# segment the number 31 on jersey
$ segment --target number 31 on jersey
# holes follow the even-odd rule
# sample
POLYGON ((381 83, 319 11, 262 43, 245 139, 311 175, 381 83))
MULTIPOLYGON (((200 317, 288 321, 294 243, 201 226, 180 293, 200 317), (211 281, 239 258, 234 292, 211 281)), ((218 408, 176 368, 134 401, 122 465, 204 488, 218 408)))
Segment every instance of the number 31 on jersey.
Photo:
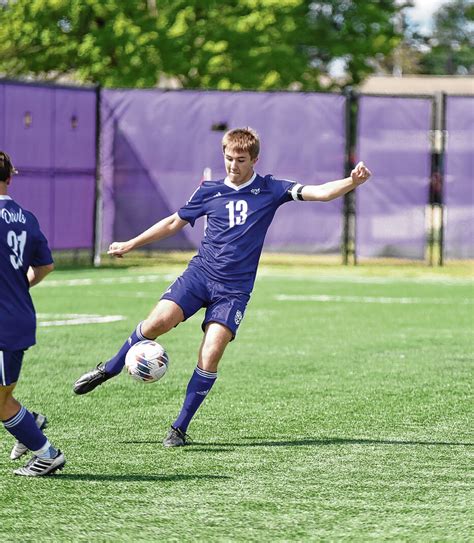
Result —
POLYGON ((17 235, 14 231, 10 230, 7 234, 7 242, 13 254, 10 256, 10 260, 13 267, 17 270, 23 265, 23 255, 26 243, 27 236, 27 232, 23 231, 17 235))

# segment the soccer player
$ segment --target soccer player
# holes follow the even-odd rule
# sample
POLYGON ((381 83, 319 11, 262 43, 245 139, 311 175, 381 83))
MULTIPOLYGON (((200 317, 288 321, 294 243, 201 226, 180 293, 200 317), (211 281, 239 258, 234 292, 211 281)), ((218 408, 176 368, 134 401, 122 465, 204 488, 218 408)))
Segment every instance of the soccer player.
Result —
POLYGON ((75 394, 85 394, 119 373, 123 368, 126 354, 132 345, 144 339, 154 339, 164 334, 202 308, 206 308, 202 327, 204 335, 199 351, 197 365, 188 384, 181 412, 173 423, 163 443, 165 447, 183 446, 188 443, 187 428, 192 418, 216 381, 218 365, 228 343, 234 339, 243 317, 254 283, 257 267, 266 233, 279 206, 290 201, 328 201, 343 195, 365 182, 372 175, 362 162, 356 166, 349 177, 319 185, 304 185, 291 181, 274 179, 271 175, 261 176, 253 170, 258 159, 260 146, 258 135, 250 128, 229 130, 223 137, 222 144, 227 178, 215 181, 204 181, 192 195, 187 203, 176 213, 160 221, 130 241, 112 243, 107 253, 120 257, 134 249, 175 234, 189 224, 193 226, 198 217, 207 216, 207 227, 198 254, 193 257, 184 273, 170 286, 147 318, 139 324, 114 357, 79 378, 74 385, 75 394))
POLYGON ((46 239, 40 229, 37 219, 32 213, 22 208, 6 194, 14 173, 17 173, 8 155, 0 150, 0 354, 0 418, 6 430, 17 439, 11 453, 11 459, 18 459, 30 450, 34 455, 24 467, 14 470, 15 474, 23 476, 39 476, 50 475, 65 465, 65 459, 63 453, 53 447, 42 431, 46 427, 47 421, 43 415, 30 412, 12 396, 19 377, 25 350, 35 344, 36 316, 29 289, 44 279, 54 268, 52 256, 46 239))

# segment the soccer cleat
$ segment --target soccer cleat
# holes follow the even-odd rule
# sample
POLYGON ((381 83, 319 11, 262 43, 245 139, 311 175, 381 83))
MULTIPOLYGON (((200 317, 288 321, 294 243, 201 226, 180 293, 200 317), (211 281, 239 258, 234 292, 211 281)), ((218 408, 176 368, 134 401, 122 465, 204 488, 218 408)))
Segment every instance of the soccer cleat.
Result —
POLYGON ((105 372, 105 365, 98 364, 96 368, 85 374, 80 377, 74 384, 73 391, 79 395, 88 393, 95 389, 95 388, 114 376, 105 372))
MULTIPOLYGON (((22 456, 29 450, 24 444, 17 440, 11 451, 10 458, 13 460, 19 459, 22 456)), ((37 426, 40 430, 44 430, 47 426, 47 418, 40 414, 32 412, 37 426)))
POLYGON ((15 475, 26 476, 30 477, 51 475, 58 470, 62 470, 66 462, 64 455, 59 449, 55 458, 49 459, 43 459, 36 456, 33 456, 26 465, 13 471, 15 475))
POLYGON ((163 445, 168 448, 189 445, 191 442, 190 437, 179 429, 171 426, 169 431, 166 437, 163 441, 163 445))

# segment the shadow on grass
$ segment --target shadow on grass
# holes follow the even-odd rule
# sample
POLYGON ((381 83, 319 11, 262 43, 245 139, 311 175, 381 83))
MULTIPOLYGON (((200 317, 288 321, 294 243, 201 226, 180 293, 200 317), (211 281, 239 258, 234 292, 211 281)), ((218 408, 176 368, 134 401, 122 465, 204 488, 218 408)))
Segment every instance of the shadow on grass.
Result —
MULTIPOLYGON (((194 441, 190 447, 186 447, 186 451, 199 451, 208 450, 209 452, 228 451, 234 448, 257 447, 285 447, 314 446, 318 447, 322 446, 343 445, 383 445, 406 446, 474 446, 474 443, 468 442, 429 441, 415 440, 366 439, 362 438, 357 439, 345 438, 296 439, 295 440, 273 441, 255 437, 249 437, 247 442, 204 442, 194 441)), ((158 443, 144 440, 142 441, 128 441, 123 443, 158 443)))
POLYGON ((208 475, 204 474, 190 475, 179 474, 171 475, 153 475, 131 474, 126 474, 122 475, 118 474, 102 474, 86 473, 76 474, 62 473, 58 476, 54 477, 55 481, 59 480, 90 481, 117 482, 175 482, 197 480, 227 480, 232 478, 228 476, 218 475, 208 475))
POLYGON ((416 440, 417 441, 407 440, 401 440, 367 439, 361 438, 357 439, 343 438, 300 439, 283 441, 274 441, 262 440, 250 437, 248 443, 238 443, 232 442, 226 443, 218 442, 214 443, 194 442, 194 446, 221 447, 251 447, 266 446, 275 447, 298 446, 316 446, 339 445, 399 445, 422 446, 473 446, 474 443, 458 442, 426 441, 416 440))

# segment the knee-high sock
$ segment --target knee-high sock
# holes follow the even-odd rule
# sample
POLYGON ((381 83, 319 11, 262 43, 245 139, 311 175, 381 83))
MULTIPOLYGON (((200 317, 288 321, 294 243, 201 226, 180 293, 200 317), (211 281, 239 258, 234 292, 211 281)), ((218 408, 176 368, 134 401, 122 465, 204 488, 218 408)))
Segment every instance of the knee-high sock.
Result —
POLYGON ((113 375, 118 375, 124 367, 126 355, 129 350, 132 346, 140 341, 151 339, 144 336, 141 331, 142 322, 140 322, 127 340, 122 346, 115 356, 105 363, 105 373, 113 375))
POLYGON ((188 384, 185 399, 180 413, 178 417, 172 425, 174 428, 179 429, 185 433, 191 420, 211 389, 217 377, 217 373, 208 372, 196 367, 196 368, 188 384))
POLYGON ((46 445, 48 440, 41 430, 37 426, 33 415, 23 406, 21 406, 17 414, 3 422, 4 428, 19 441, 32 451, 36 451, 41 449, 46 445))

